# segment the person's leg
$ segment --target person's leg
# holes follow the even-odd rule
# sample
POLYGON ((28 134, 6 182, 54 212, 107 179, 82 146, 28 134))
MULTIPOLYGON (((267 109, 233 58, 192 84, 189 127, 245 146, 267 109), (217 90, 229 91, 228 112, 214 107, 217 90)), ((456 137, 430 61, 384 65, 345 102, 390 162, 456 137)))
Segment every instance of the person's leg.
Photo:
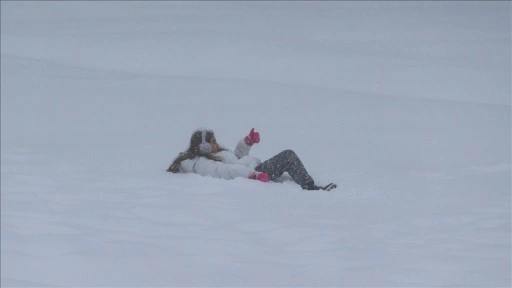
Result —
POLYGON ((263 172, 269 175, 272 181, 279 177, 285 172, 289 174, 295 182, 304 188, 315 184, 311 176, 309 175, 301 161, 294 151, 290 150, 285 150, 267 160, 263 162, 254 169, 259 172, 263 172))

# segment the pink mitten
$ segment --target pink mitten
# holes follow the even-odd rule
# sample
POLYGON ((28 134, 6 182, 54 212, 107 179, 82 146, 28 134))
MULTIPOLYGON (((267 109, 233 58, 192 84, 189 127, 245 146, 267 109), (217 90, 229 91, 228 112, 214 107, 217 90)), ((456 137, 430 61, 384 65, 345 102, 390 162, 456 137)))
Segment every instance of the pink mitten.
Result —
POLYGON ((248 177, 249 179, 258 180, 262 182, 269 182, 270 180, 270 176, 267 174, 263 172, 252 172, 248 177))
POLYGON ((254 128, 252 128, 249 134, 244 139, 246 144, 250 146, 251 146, 255 143, 259 143, 260 141, 260 137, 259 132, 254 131, 254 128))

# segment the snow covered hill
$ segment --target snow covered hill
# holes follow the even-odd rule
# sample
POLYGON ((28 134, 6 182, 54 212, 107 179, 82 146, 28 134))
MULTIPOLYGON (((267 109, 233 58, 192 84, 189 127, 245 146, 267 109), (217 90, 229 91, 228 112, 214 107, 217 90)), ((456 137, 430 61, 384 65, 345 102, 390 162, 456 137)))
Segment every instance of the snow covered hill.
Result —
POLYGON ((1 2, 1 286, 466 286, 511 286, 511 134, 510 108, 511 2, 320 2, 19 2, 1 2), (319 183, 336 182, 341 188, 328 192, 303 191, 292 182, 264 183, 243 179, 229 181, 194 175, 175 175, 164 172, 173 158, 187 146, 192 131, 200 127, 214 128, 218 142, 231 149, 254 126, 263 138, 250 152, 264 160, 285 149, 294 149, 319 183))

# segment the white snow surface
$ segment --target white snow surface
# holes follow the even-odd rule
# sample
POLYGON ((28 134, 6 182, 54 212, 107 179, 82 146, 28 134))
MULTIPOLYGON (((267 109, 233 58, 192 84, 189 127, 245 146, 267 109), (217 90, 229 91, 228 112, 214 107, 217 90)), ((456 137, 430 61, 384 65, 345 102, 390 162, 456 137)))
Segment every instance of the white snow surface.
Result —
POLYGON ((511 287, 511 2, 486 2, 408 2, 305 2, 242 2, 1 1, 1 286, 360 286, 427 287, 450 286, 511 287), (252 127, 261 132, 261 141, 250 152, 264 161, 282 150, 293 149, 300 157, 318 183, 338 182, 340 188, 330 191, 303 191, 294 182, 266 183, 245 179, 223 180, 189 174, 172 174, 164 172, 173 158, 187 147, 191 133, 198 127, 213 128, 220 143, 231 149, 252 127))

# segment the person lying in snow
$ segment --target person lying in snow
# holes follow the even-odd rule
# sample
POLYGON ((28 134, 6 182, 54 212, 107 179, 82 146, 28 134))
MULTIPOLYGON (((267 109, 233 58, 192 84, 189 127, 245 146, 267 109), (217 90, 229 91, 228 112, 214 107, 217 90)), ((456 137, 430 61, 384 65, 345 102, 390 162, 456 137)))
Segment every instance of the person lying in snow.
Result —
POLYGON ((218 178, 229 179, 240 177, 252 179, 267 182, 275 180, 286 172, 291 176, 291 178, 305 190, 330 190, 337 187, 332 183, 325 186, 317 186, 311 176, 309 175, 299 157, 291 150, 285 150, 262 163, 258 158, 248 155, 252 145, 260 142, 260 134, 252 128, 249 134, 241 139, 236 147, 234 153, 219 145, 212 130, 197 130, 192 134, 188 149, 177 156, 166 171, 174 173, 185 172, 196 173, 205 176, 210 176, 218 178))

